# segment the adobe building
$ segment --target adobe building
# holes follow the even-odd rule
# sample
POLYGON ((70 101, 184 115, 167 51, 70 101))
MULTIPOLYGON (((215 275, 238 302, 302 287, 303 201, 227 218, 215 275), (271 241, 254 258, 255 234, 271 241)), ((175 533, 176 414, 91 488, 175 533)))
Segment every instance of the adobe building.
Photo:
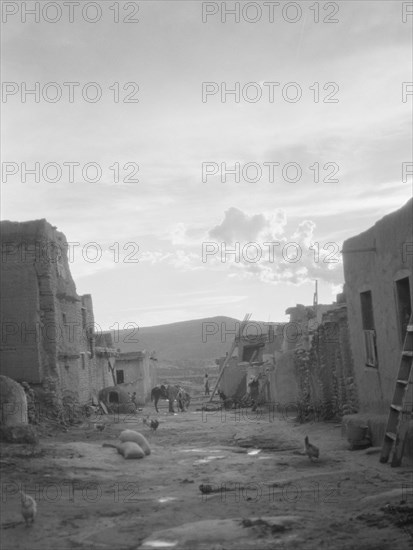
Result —
MULTIPOLYGON (((413 285, 413 200, 409 200, 403 207, 379 220, 373 227, 354 237, 347 239, 343 244, 343 259, 350 339, 354 363, 356 381, 359 392, 360 411, 375 414, 388 414, 395 386, 407 324, 412 311, 413 285)), ((413 404, 413 386, 410 385, 405 403, 413 404)))
POLYGON ((115 349, 112 333, 108 332, 101 332, 96 338, 96 373, 97 378, 96 387, 99 392, 104 388, 115 386, 121 392, 126 395, 136 393, 136 400, 138 405, 143 405, 150 400, 152 388, 157 385, 157 371, 156 364, 149 353, 145 350, 136 350, 129 352, 123 352, 119 349, 115 349))
POLYGON ((301 304, 288 308, 285 313, 289 316, 289 322, 284 324, 282 328, 282 340, 281 349, 275 352, 274 356, 275 362, 275 367, 270 374, 270 393, 272 402, 285 406, 299 402, 301 397, 301 382, 299 374, 297 371, 297 351, 303 351, 308 352, 311 348, 313 337, 322 323, 324 314, 337 308, 337 303, 331 304, 317 304, 316 307, 312 306, 305 306, 301 304))
POLYGON ((26 222, 1 221, 1 323, 2 333, 0 351, 0 374, 11 378, 19 382, 24 381, 36 385, 53 381, 53 387, 57 387, 60 393, 67 391, 74 393, 81 404, 89 400, 96 381, 95 362, 94 321, 91 295, 79 296, 70 272, 68 258, 68 246, 65 236, 44 219, 26 222))
POLYGON ((157 374, 155 364, 150 358, 150 354, 145 350, 140 351, 121 352, 116 359, 115 367, 116 373, 116 384, 132 395, 136 391, 136 401, 138 405, 143 405, 150 400, 152 388, 157 385, 157 374))
MULTIPOLYGON (((250 390, 249 384, 254 381, 258 381, 259 389, 263 395, 262 400, 270 401, 269 381, 274 367, 274 354, 281 349, 283 334, 283 325, 277 324, 268 324, 268 331, 264 332, 258 323, 248 322, 245 327, 243 337, 236 337, 236 347, 232 356, 229 360, 220 380, 219 385, 220 390, 228 397, 241 399, 250 390)), ((222 357, 216 361, 221 373, 226 357, 222 357)))

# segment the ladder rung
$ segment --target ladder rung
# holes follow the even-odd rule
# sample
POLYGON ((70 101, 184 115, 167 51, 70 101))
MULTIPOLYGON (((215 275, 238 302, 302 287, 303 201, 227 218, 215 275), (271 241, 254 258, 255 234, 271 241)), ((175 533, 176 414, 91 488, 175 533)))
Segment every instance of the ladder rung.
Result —
MULTIPOLYGON (((401 462, 405 441, 398 438, 400 428, 399 423, 400 419, 399 414, 405 415, 413 419, 413 412, 404 408, 405 394, 408 385, 412 384, 412 364, 407 358, 413 358, 412 342, 413 340, 413 314, 411 314, 406 330, 406 334, 401 354, 398 374, 396 378, 396 386, 394 391, 393 400, 397 403, 391 403, 385 435, 382 446, 382 450, 380 460, 381 464, 387 462, 388 458, 393 446, 395 447, 391 466, 399 466, 401 462)), ((407 432, 402 432, 405 434, 401 437, 405 438, 407 432)))

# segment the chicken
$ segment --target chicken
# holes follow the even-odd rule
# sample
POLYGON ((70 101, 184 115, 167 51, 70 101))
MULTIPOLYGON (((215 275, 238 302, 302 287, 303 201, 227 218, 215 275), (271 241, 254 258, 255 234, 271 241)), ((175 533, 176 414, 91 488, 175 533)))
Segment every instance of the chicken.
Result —
POLYGON ((151 420, 150 422, 150 426, 154 433, 156 431, 159 425, 159 421, 155 419, 156 420, 151 420))
POLYGON ((103 430, 104 432, 105 426, 104 424, 103 424, 96 424, 95 427, 97 430, 102 432, 103 430))
POLYGON ((37 504, 35 500, 30 496, 26 494, 22 491, 20 491, 21 497, 21 512, 24 519, 26 523, 26 526, 28 526, 30 522, 33 523, 37 512, 37 504))
POLYGON ((309 439, 307 435, 305 438, 305 451, 312 462, 314 458, 318 459, 319 457, 319 448, 314 445, 310 443, 309 444, 309 439))
POLYGON ((143 423, 147 426, 154 432, 156 431, 159 425, 159 421, 155 419, 156 420, 151 419, 150 421, 149 417, 144 417, 143 419, 143 423))

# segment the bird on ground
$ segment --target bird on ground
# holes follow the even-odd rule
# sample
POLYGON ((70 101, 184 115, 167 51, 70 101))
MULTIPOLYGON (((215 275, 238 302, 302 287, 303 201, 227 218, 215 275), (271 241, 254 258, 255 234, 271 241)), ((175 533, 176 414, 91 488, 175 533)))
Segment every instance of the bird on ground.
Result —
POLYGON ((154 432, 156 431, 159 425, 159 421, 155 419, 156 420, 152 419, 150 421, 149 417, 144 417, 143 419, 143 423, 147 426, 154 432))
POLYGON ((156 431, 159 425, 159 421, 155 419, 156 420, 151 420, 150 422, 150 426, 154 433, 156 431))
POLYGON ((31 523, 33 523, 37 512, 37 504, 35 500, 30 496, 26 494, 22 491, 20 491, 21 497, 21 512, 27 527, 31 523))
POLYGON ((317 459, 319 458, 319 448, 309 442, 309 439, 307 435, 305 438, 305 451, 312 462, 314 458, 317 459))

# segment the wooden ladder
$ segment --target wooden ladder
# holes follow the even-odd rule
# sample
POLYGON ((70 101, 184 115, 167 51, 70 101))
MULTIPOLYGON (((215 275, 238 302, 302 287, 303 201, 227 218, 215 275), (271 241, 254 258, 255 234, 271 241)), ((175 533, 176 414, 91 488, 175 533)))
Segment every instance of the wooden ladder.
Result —
POLYGON ((221 371, 215 385, 210 397, 209 402, 212 402, 213 399, 225 370, 231 359, 233 353, 238 345, 239 342, 242 337, 243 331, 251 316, 251 313, 247 313, 244 318, 239 328, 237 337, 235 337, 230 350, 221 368, 221 371))
POLYGON ((412 376, 413 354, 413 315, 411 315, 407 328, 398 371, 394 393, 391 405, 384 437, 380 459, 380 463, 387 463, 394 444, 394 450, 391 465, 393 467, 400 466, 405 444, 407 432, 407 422, 401 427, 401 418, 403 413, 412 413, 412 411, 403 410, 403 406, 409 385, 413 383, 412 376))

